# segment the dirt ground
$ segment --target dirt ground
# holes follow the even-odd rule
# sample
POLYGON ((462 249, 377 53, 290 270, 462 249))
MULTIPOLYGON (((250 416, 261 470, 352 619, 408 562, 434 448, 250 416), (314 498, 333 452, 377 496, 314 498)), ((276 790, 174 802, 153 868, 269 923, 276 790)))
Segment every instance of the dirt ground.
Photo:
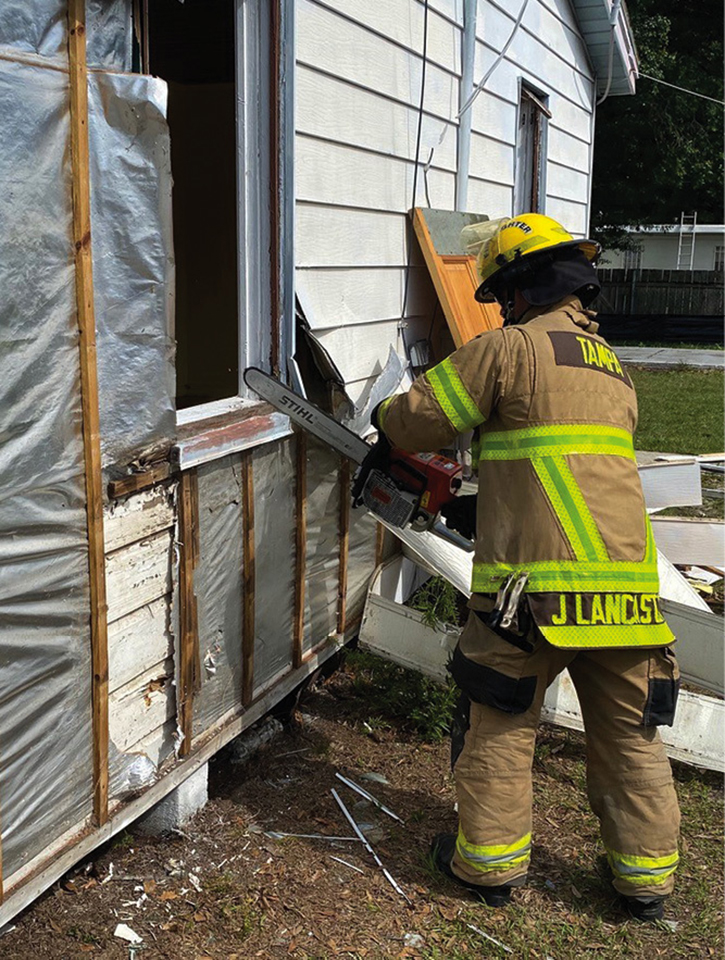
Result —
POLYGON ((15 928, 0 936, 1 960, 72 960, 97 957, 130 960, 242 960, 248 958, 446 958, 501 957, 555 959, 590 957, 666 958, 722 956, 722 777, 681 765, 674 768, 683 811, 683 857, 677 891, 668 904, 669 925, 653 926, 626 920, 610 887, 594 820, 585 801, 583 741, 579 734, 542 726, 534 769, 536 797, 533 863, 528 887, 515 893, 515 905, 496 911, 481 905, 432 871, 426 854, 432 834, 456 827, 447 743, 429 744, 398 726, 371 716, 348 671, 342 670, 303 698, 296 722, 245 767, 231 764, 228 753, 213 762, 209 803, 182 832, 156 841, 125 833, 66 877, 15 921, 15 928), (371 838, 377 853, 410 899, 410 905, 396 892, 358 842, 269 837, 267 831, 350 837, 351 831, 330 792, 335 786, 356 819, 378 825, 371 838), (335 778, 338 771, 366 788, 406 821, 402 825, 373 809, 335 778), (122 922, 144 939, 136 948, 113 935, 122 922))

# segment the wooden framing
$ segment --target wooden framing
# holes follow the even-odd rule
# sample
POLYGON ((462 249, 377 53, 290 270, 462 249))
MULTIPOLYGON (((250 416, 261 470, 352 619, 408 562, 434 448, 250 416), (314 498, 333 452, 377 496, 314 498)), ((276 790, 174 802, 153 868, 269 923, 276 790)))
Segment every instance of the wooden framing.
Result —
POLYGON ((307 532, 307 439, 305 431, 299 430, 296 434, 296 558, 295 581, 295 604, 293 646, 293 668, 298 668, 303 663, 304 618, 307 532))
POLYGON ((108 754, 109 744, 108 721, 108 650, 100 431, 91 244, 91 225, 85 11, 85 0, 68 0, 68 30, 71 170, 77 313, 79 332, 83 444, 84 450, 89 560, 91 650, 92 654, 92 701, 94 816, 100 826, 108 819, 108 754))
POLYGON ((254 511, 253 460, 252 450, 243 452, 241 460, 243 495, 243 624, 242 647, 242 704, 246 707, 252 703, 254 690, 255 605, 255 534, 254 511))
POLYGON ((199 643, 197 601, 194 586, 194 571, 199 557, 199 533, 198 478, 196 469, 182 474, 179 487, 179 534, 181 545, 179 580, 179 631, 180 635, 178 673, 179 678, 178 721, 183 737, 179 753, 183 757, 188 756, 191 750, 193 737, 193 711, 194 695, 200 685, 199 656, 199 643))
POLYGON ((351 462, 346 457, 342 457, 340 473, 340 505, 339 528, 340 553, 338 591, 338 606, 337 633, 342 636, 345 632, 347 616, 347 595, 349 548, 351 462))
POLYGON ((171 466, 167 461, 149 467, 145 470, 108 482, 108 494, 110 499, 120 499, 129 495, 141 492, 171 477, 171 466))

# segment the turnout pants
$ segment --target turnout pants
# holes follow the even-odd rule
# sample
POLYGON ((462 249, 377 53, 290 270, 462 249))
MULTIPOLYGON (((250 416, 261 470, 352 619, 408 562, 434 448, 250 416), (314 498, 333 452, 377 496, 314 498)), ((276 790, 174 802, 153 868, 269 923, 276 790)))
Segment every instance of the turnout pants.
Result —
MULTIPOLYGON (((483 886, 524 883, 530 859, 532 820, 532 769, 535 735, 546 688, 564 668, 568 669, 580 701, 587 741, 587 787, 590 804, 600 823, 601 835, 618 893, 647 898, 671 893, 678 858, 679 812, 670 766, 656 726, 673 722, 680 673, 670 648, 573 650, 553 647, 532 627, 524 638, 503 636, 486 626, 479 613, 471 611, 450 669, 462 692, 452 731, 452 760, 458 798, 459 830, 452 870, 464 880, 483 886)), ((488 601, 478 596, 480 606, 488 601)))

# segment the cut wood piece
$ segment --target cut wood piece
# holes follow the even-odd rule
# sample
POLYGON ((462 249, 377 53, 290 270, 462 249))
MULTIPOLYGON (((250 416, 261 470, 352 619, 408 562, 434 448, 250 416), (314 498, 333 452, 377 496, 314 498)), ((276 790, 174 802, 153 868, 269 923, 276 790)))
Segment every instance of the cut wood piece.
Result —
POLYGON ((169 630, 169 615, 170 597, 165 595, 109 625, 109 691, 113 692, 153 666, 173 655, 173 639, 169 630))
POLYGON ((88 534, 91 648, 92 670, 92 703, 94 815, 100 826, 108 819, 108 669, 107 606, 103 520, 103 501, 98 383, 92 263, 88 117, 88 84, 86 58, 86 19, 85 0, 69 0, 67 11, 69 68, 71 188, 73 215, 72 229, 75 257, 76 299, 79 335, 81 395, 88 534))
POLYGON ((109 624, 171 592, 172 586, 173 533, 169 530, 154 535, 145 540, 130 545, 110 555, 107 562, 108 616, 109 624))
POLYGON ((197 470, 194 469, 182 474, 179 489, 180 569, 179 582, 179 613, 178 712, 179 726, 183 735, 180 750, 180 756, 188 756, 191 749, 193 736, 193 697, 200 684, 198 619, 197 602, 194 586, 194 572, 199 554, 199 511, 197 470))
POLYGON ((725 525, 723 521, 655 516, 650 518, 657 546, 672 563, 689 565, 694 564, 716 566, 720 567, 725 565, 725 525))
POLYGON ((154 665, 147 671, 110 695, 109 704, 110 738, 116 748, 123 752, 128 751, 143 738, 173 717, 176 712, 176 700, 174 686, 174 663, 171 657, 165 661, 154 665))
POLYGON ((344 457, 341 459, 340 480, 340 520, 339 531, 340 547, 338 602, 337 633, 341 635, 345 633, 347 612, 347 594, 349 550, 351 461, 344 457))
POLYGON ((500 308, 495 304, 480 304, 473 298, 478 285, 475 257, 466 255, 460 243, 460 232, 463 227, 480 220, 488 219, 483 215, 467 214, 456 212, 415 208, 413 212, 413 225, 456 348, 461 346, 483 332, 500 327, 502 323, 500 308))
POLYGON ((107 554, 160 532, 173 527, 175 522, 172 492, 166 487, 143 492, 120 503, 112 504, 106 508, 104 519, 105 549, 107 554))
POLYGON ((689 506, 702 504, 701 474, 699 465, 694 458, 688 460, 681 460, 674 462, 658 462, 642 465, 638 468, 647 510, 654 511, 676 506, 689 506))
POLYGON ((253 456, 251 451, 246 451, 241 456, 243 501, 243 612, 242 659, 243 674, 242 685, 242 702, 245 707, 251 704, 254 696, 254 657, 255 635, 255 541, 254 516, 253 456))
POLYGON ((167 462, 162 462, 147 469, 116 480, 110 481, 108 485, 109 498, 114 499, 119 499, 149 488, 169 478, 171 474, 171 465, 167 462))
POLYGON ((296 435, 296 523, 295 609, 293 643, 293 668, 297 668, 302 664, 303 656, 305 591, 307 536, 307 438, 304 430, 297 430, 296 435))

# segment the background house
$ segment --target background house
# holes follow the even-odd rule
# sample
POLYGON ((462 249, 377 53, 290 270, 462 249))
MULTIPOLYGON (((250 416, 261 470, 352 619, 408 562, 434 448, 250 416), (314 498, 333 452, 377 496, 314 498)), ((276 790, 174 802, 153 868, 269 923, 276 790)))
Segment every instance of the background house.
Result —
POLYGON ((631 251, 606 251, 602 262, 604 266, 615 269, 678 270, 714 271, 722 273, 725 268, 725 224, 678 224, 674 225, 654 225, 628 230, 635 245, 631 251))

